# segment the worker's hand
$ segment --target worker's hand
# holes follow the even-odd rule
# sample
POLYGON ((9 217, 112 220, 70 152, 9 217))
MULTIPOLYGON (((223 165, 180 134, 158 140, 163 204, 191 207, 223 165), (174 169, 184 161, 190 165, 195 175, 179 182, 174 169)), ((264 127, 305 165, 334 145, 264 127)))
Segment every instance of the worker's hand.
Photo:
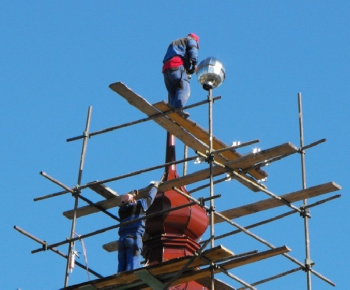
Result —
POLYGON ((153 186, 158 188, 158 187, 160 183, 159 181, 152 181, 149 183, 153 186))
POLYGON ((190 75, 192 75, 196 70, 196 65, 194 64, 192 64, 191 68, 186 72, 190 75))
POLYGON ((125 204, 129 203, 132 198, 130 194, 125 194, 121 196, 121 203, 124 204, 125 204))

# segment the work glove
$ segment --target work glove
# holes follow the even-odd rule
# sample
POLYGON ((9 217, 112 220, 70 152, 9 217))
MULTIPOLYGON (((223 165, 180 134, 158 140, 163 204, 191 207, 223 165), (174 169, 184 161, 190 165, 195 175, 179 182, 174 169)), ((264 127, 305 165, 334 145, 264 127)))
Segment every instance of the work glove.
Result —
POLYGON ((197 67, 196 64, 197 63, 192 62, 191 68, 186 72, 191 75, 195 72, 197 67))
POLYGON ((153 186, 158 188, 158 187, 160 183, 159 181, 152 181, 149 183, 153 186))

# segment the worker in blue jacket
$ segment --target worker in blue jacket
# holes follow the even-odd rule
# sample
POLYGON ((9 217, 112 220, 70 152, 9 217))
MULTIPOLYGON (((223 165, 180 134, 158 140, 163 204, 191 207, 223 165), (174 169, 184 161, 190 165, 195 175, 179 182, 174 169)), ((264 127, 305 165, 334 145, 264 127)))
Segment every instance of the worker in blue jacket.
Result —
POLYGON ((119 209, 119 214, 121 226, 119 227, 118 262, 118 272, 121 272, 135 269, 140 267, 142 245, 142 240, 145 230, 145 219, 123 225, 123 223, 146 216, 146 212, 153 202, 157 193, 159 182, 151 182, 150 190, 146 197, 136 200, 135 197, 139 194, 137 190, 127 194, 122 195, 121 198, 122 205, 119 209))
POLYGON ((162 71, 166 88, 168 92, 168 101, 171 106, 175 108, 180 108, 184 107, 190 95, 190 80, 191 76, 195 71, 198 60, 199 38, 196 34, 192 33, 185 37, 171 42, 164 57, 162 71))

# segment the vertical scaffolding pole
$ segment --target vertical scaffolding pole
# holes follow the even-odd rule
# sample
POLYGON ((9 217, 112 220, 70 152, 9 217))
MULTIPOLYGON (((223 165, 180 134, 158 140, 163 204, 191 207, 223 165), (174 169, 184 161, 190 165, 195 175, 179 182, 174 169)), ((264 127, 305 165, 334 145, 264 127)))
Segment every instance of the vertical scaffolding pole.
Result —
MULTIPOLYGON (((185 161, 183 165, 183 176, 186 176, 187 174, 187 166, 188 168, 187 163, 187 161, 185 161)), ((186 145, 184 145, 184 159, 187 159, 188 155, 188 146, 186 145)))
POLYGON ((78 196, 80 192, 79 186, 81 185, 81 181, 84 164, 87 145, 88 135, 89 137, 89 131, 91 116, 92 107, 90 106, 88 110, 88 112, 85 129, 81 155, 78 175, 77 186, 75 193, 74 200, 75 198, 74 206, 74 210, 71 229, 70 240, 68 248, 68 255, 66 267, 65 278, 64 288, 66 288, 68 284, 69 278, 69 267, 74 254, 73 250, 74 246, 74 241, 71 240, 74 238, 76 221, 76 211, 78 207, 78 200, 79 200, 78 196))
MULTIPOLYGON (((310 256, 310 248, 309 225, 308 221, 309 217, 309 209, 307 209, 307 199, 304 199, 303 203, 304 213, 304 224, 305 246, 305 251, 306 255, 305 262, 305 268, 307 276, 307 289, 310 290, 312 289, 311 284, 311 271, 312 262, 310 256)), ((303 148, 304 146, 303 119, 302 106, 302 97, 300 91, 298 94, 299 123, 300 139, 300 147, 303 148)), ((305 158, 305 150, 301 150, 301 160, 302 182, 302 188, 306 190, 306 181, 305 158)))
MULTIPOLYGON (((214 192, 213 171, 213 158, 214 158, 212 153, 213 149, 213 125, 212 118, 213 106, 212 89, 209 89, 208 93, 209 113, 209 157, 210 179, 210 198, 211 196, 210 203, 210 228, 211 248, 214 248, 215 244, 214 243, 214 209, 215 211, 214 204, 214 198, 213 200, 214 192)), ((212 267, 211 274, 211 289, 214 290, 214 271, 212 267)))

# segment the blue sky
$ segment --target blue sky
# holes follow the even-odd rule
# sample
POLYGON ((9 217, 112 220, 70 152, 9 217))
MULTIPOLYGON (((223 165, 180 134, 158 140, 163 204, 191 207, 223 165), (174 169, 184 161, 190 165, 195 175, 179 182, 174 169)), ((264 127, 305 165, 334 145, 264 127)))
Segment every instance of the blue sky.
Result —
MULTIPOLYGON (((65 139, 82 134, 84 129, 88 107, 92 106, 91 132, 139 119, 145 116, 108 88, 111 83, 121 81, 152 103, 167 99, 161 72, 161 62, 169 42, 193 32, 200 36, 200 60, 213 55, 225 63, 226 81, 212 93, 223 98, 214 104, 213 127, 214 134, 228 144, 237 139, 242 142, 259 139, 258 148, 265 149, 289 142, 299 146, 297 93, 302 92, 303 101, 305 145, 326 137, 326 142, 308 150, 306 154, 306 183, 308 187, 333 181, 342 186, 341 197, 311 210, 310 231, 311 259, 316 263, 314 269, 335 283, 338 289, 346 289, 348 284, 349 260, 348 168, 350 71, 349 1, 334 1, 249 1, 179 1, 166 3, 162 1, 2 1, 0 5, 1 131, 1 194, 2 198, 1 225, 2 232, 1 273, 2 289, 59 289, 64 285, 65 260, 52 252, 30 253, 41 246, 14 230, 14 224, 49 244, 63 240, 70 235, 71 222, 61 214, 73 207, 73 198, 67 195, 35 202, 33 198, 60 191, 60 187, 40 176, 41 170, 71 187, 77 183, 81 146, 81 141, 67 143, 65 139)), ((89 139, 82 184, 95 180, 101 180, 163 163, 165 155, 165 131, 152 121, 89 139)), ((296 214, 251 231, 277 246, 288 245, 292 250, 290 255, 303 262, 305 258, 303 220, 296 214)), ((266 184, 269 190, 280 195, 301 189, 300 155, 293 155, 263 169, 270 174, 266 184)), ((103 252, 101 245, 118 238, 115 231, 85 240, 89 267, 105 276, 115 273, 117 268, 117 254, 103 252)), ((214 202, 218 211, 268 198, 264 193, 253 193, 233 180, 217 186, 214 191, 223 196, 214 202)), ((281 257, 234 269, 232 273, 249 283, 295 268, 295 264, 281 257)), ((306 274, 300 271, 261 286, 257 289, 306 289, 306 274)), ((162 174, 161 170, 108 184, 119 193, 146 186, 150 180, 159 179, 162 174)), ((113 220, 100 213, 78 219, 76 232, 83 234, 114 224, 113 220)), ((264 246, 240 234, 217 242, 238 253, 255 249, 266 250, 264 246)), ((268 212, 237 219, 237 223, 245 226, 290 210, 283 207, 268 212)), ((206 129, 208 125, 207 109, 203 106, 191 109, 191 118, 206 129)), ((207 94, 193 77, 191 84, 192 92, 188 105, 205 99, 207 94)), ((70 285, 88 280, 86 272, 76 267, 70 278, 70 285)), ((312 275, 313 289, 331 289, 335 288, 312 275)), ((215 228, 217 235, 232 229, 230 225, 220 225, 215 228)), ((238 283, 221 274, 219 278, 238 288, 238 283)), ((86 190, 86 197, 98 202, 99 196, 86 190)), ((177 140, 177 158, 181 160, 183 147, 177 140)), ((239 150, 242 154, 250 152, 255 145, 239 150)), ((209 191, 202 191, 194 197, 207 196, 209 191)), ((202 168, 189 165, 192 171, 202 168)), ((59 250, 66 253, 66 246, 61 246, 59 250)), ((81 245, 77 242, 77 250, 82 252, 81 245)), ((84 263, 82 253, 78 262, 84 263)), ((328 195, 308 202, 320 200, 328 195)))

